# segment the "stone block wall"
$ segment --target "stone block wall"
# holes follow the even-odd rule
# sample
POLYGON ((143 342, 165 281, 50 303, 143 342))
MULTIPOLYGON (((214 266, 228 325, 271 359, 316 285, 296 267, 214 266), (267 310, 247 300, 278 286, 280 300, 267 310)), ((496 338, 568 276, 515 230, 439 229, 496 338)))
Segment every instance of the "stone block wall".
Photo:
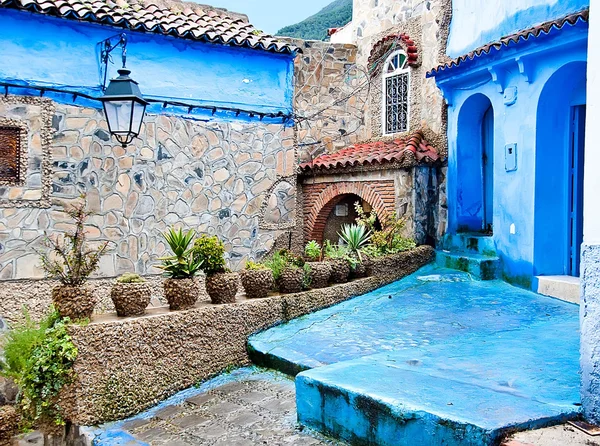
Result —
POLYGON ((210 123, 168 115, 146 115, 139 139, 126 148, 116 145, 109 135, 103 113, 96 109, 55 103, 45 98, 10 96, 0 98, 0 115, 27 128, 28 164, 26 178, 22 185, 0 185, 0 280, 43 278, 36 250, 46 234, 59 235, 73 227, 61 206, 86 193, 90 209, 95 212, 86 229, 91 242, 110 241, 110 250, 102 260, 98 277, 112 277, 128 271, 145 275, 160 272, 153 267, 167 248, 160 232, 173 225, 219 235, 225 242, 231 267, 238 268, 248 259, 258 257, 270 248, 283 228, 293 226, 294 222, 290 215, 295 209, 295 168, 294 129, 280 124, 267 124, 259 121, 210 123))

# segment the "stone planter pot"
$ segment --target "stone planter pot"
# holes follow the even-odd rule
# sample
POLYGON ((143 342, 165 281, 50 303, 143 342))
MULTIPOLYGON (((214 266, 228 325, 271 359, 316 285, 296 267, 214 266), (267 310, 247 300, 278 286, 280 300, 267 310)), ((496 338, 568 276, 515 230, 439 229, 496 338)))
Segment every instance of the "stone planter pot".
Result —
POLYGON ((369 277, 372 273, 372 262, 368 257, 364 256, 362 262, 356 265, 356 266, 352 271, 352 276, 356 278, 360 278, 369 277))
POLYGON ((341 259, 329 260, 332 270, 330 280, 333 283, 344 283, 348 282, 351 270, 350 264, 346 260, 341 259))
POLYGON ((118 316, 123 317, 143 315, 151 300, 152 290, 149 284, 145 282, 131 283, 124 283, 116 282, 111 289, 111 298, 114 304, 118 316))
POLYGON ((165 297, 169 304, 171 310, 181 310, 188 309, 194 306, 200 295, 200 287, 196 279, 192 278, 185 278, 177 279, 169 278, 164 281, 164 291, 165 297))
POLYGON ((0 445, 8 445, 12 444, 12 437, 17 434, 18 430, 19 421, 19 417, 15 407, 6 405, 8 406, 0 406, 0 445))
POLYGON ((213 304, 218 304, 235 303, 235 297, 238 290, 239 278, 237 273, 218 273, 206 277, 206 289, 210 297, 213 304))
POLYGON ((281 277, 277 281, 277 285, 280 292, 284 294, 303 292, 304 271, 302 268, 296 267, 297 268, 290 267, 286 267, 282 272, 281 277))
POLYGON ((54 305, 62 317, 68 317, 73 320, 79 320, 91 317, 95 306, 97 302, 92 289, 86 286, 75 286, 59 285, 52 290, 52 300, 54 305))
POLYGON ((245 270, 240 273, 241 281, 247 297, 251 299, 256 298, 262 298, 267 297, 268 293, 274 288, 274 281, 272 271, 269 269, 262 269, 260 270, 245 270))
POLYGON ((331 264, 328 262, 307 262, 311 269, 311 282, 310 284, 311 288, 323 288, 327 287, 331 276, 332 268, 331 264))

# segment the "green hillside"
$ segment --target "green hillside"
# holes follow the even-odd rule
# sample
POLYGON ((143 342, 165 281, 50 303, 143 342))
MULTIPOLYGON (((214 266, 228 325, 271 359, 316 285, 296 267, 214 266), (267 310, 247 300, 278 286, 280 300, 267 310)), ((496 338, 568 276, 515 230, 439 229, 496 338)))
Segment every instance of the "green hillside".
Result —
POLYGON ((328 37, 327 32, 328 28, 340 27, 351 21, 352 17, 352 0, 336 0, 314 15, 294 25, 287 26, 278 31, 276 35, 293 37, 308 40, 324 40, 328 37))

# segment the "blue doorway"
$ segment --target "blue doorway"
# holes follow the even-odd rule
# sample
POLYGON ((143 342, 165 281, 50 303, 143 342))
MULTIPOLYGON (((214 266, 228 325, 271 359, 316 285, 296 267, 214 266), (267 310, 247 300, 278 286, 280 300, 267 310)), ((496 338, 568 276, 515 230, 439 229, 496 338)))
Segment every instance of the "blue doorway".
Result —
POLYGON ((569 234, 568 271, 569 275, 579 277, 580 268, 581 245, 583 242, 583 178, 584 156, 586 105, 578 105, 571 108, 571 127, 570 136, 568 184, 569 190, 568 196, 569 198, 568 215, 569 221, 569 234))
POLYGON ((483 231, 491 234, 493 231, 494 176, 494 123, 493 108, 490 106, 486 111, 483 117, 482 124, 482 154, 483 188, 483 205, 484 209, 483 214, 483 231))

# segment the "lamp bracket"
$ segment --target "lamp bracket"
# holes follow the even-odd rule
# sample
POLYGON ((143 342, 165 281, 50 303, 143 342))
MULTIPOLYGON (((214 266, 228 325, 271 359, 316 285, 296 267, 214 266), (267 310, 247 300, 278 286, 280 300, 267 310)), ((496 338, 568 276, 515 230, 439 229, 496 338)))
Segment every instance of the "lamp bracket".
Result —
POLYGON ((121 48, 122 68, 126 68, 127 44, 127 35, 123 33, 111 37, 102 41, 97 44, 100 50, 100 66, 102 82, 102 92, 106 91, 108 74, 108 63, 114 63, 111 55, 112 51, 119 47, 121 48))

